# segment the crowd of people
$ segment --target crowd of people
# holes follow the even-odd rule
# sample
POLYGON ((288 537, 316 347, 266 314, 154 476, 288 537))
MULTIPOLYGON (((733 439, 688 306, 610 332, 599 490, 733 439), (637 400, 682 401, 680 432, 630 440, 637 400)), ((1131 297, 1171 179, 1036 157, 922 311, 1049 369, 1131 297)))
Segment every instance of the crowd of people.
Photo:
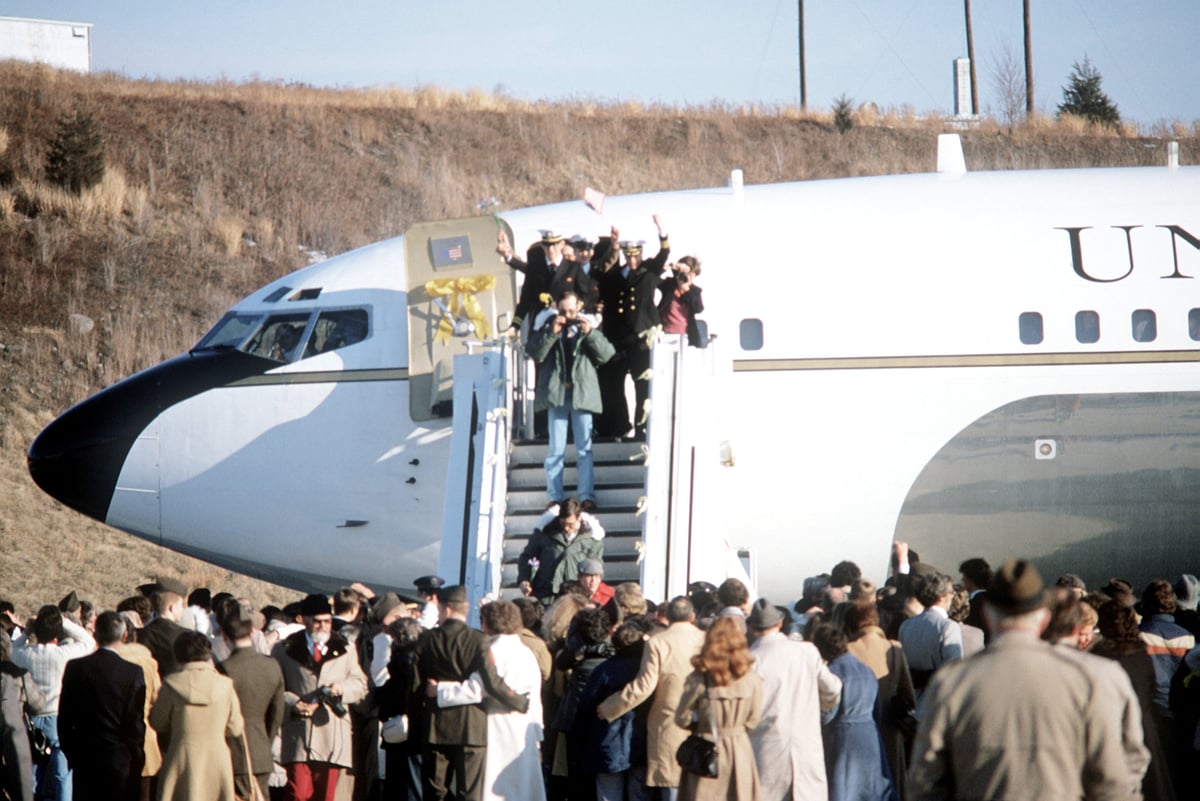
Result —
POLYGON ((605 239, 577 233, 568 239, 554 230, 544 230, 522 260, 515 254, 505 232, 500 231, 497 251, 509 266, 525 275, 512 326, 520 328, 526 319, 530 322, 524 352, 538 364, 534 409, 547 414, 546 431, 549 442, 545 465, 549 503, 565 500, 562 476, 568 429, 575 442, 578 473, 577 495, 586 511, 596 511, 592 450, 592 436, 645 441, 650 381, 650 347, 656 330, 685 337, 691 346, 703 346, 697 316, 703 309, 701 288, 694 282, 701 272, 700 259, 690 255, 669 263, 670 245, 661 220, 655 215, 660 247, 654 258, 643 258, 643 241, 622 241, 615 226, 605 239), (626 380, 633 380, 635 405, 632 416, 626 397, 626 380))
MULTIPOLYGON (((1194 797, 1200 743, 1199 581, 1191 575, 1151 582, 1138 597, 1130 583, 1116 578, 1092 592, 1073 574, 1047 587, 1033 563, 1012 559, 995 570, 981 557, 961 563, 958 583, 898 542, 889 581, 878 588, 848 561, 803 582, 803 598, 789 606, 754 597, 741 580, 692 584, 687 594, 654 604, 636 583, 604 584, 602 553, 578 556, 575 580, 553 572, 515 598, 484 601, 473 629, 468 591, 429 575, 416 580, 413 601, 353 584, 330 596, 313 593, 280 610, 160 578, 105 612, 71 594, 26 620, 0 601, 0 670, 3 794, 12 801, 47 799, 366 801, 460 798, 595 801, 670 799, 804 799, 910 801, 929 799, 1180 799, 1194 797)), ((583 512, 571 501, 551 521, 578 530, 583 512)))

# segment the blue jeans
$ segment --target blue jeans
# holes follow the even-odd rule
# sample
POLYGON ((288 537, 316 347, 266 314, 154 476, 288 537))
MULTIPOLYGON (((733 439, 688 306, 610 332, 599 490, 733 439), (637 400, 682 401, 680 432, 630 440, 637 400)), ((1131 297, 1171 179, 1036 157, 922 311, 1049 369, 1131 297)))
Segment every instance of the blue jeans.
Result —
POLYGON ((71 775, 66 757, 61 748, 57 728, 57 714, 33 716, 32 724, 46 734, 52 747, 49 758, 42 764, 36 766, 36 787, 35 798, 39 801, 71 801, 72 795, 71 775))
POLYGON ((652 793, 652 788, 645 786, 646 773, 647 769, 644 765, 617 773, 602 773, 596 775, 596 789, 597 801, 651 801, 652 793))
POLYGON ((594 500, 594 474, 592 448, 592 413, 574 409, 572 403, 572 390, 567 390, 563 406, 551 406, 547 412, 549 440, 547 455, 544 462, 547 482, 547 493, 550 500, 556 502, 564 500, 563 477, 568 421, 574 436, 577 459, 578 480, 577 493, 579 500, 594 500))

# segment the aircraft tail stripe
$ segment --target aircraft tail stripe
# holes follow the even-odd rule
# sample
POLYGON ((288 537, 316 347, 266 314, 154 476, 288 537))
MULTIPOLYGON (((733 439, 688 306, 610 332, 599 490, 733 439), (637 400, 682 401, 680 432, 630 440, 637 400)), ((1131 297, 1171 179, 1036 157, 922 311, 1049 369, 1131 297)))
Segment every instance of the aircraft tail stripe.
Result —
POLYGON ((736 359, 733 363, 734 372, 887 369, 905 369, 973 367, 1072 366, 1200 362, 1200 350, 1173 350, 1175 351, 1109 352, 1092 353, 1084 352, 1009 354, 822 358, 736 359))

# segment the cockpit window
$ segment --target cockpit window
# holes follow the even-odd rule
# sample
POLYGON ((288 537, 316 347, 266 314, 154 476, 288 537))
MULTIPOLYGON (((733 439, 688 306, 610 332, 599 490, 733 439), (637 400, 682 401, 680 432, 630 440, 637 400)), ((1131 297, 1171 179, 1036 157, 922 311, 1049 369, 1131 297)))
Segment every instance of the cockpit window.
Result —
POLYGON ((360 309, 352 309, 325 312, 321 313, 317 320, 304 353, 305 358, 351 345, 361 341, 366 338, 368 331, 368 322, 367 311, 360 309))
POLYGON ((203 337, 193 350, 217 349, 224 348, 232 349, 239 347, 246 338, 257 328, 262 316, 231 313, 225 316, 210 332, 203 337))
POLYGON ((309 319, 309 314, 272 315, 243 348, 246 352, 281 362, 289 362, 297 358, 300 343, 309 319))

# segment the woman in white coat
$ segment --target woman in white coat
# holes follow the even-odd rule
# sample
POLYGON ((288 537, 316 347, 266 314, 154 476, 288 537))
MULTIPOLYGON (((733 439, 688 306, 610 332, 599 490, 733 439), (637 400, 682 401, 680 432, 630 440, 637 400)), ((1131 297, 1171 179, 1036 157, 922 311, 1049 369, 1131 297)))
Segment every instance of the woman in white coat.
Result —
POLYGON ((483 606, 480 613, 482 628, 493 639, 490 648, 498 675, 518 694, 526 694, 531 702, 526 713, 518 713, 485 697, 481 682, 475 674, 465 682, 442 682, 437 685, 438 706, 444 707, 483 702, 488 714, 488 733, 484 779, 484 801, 546 801, 538 746, 542 739, 541 669, 533 653, 521 640, 519 633, 522 627, 520 611, 511 601, 499 600, 483 606))

